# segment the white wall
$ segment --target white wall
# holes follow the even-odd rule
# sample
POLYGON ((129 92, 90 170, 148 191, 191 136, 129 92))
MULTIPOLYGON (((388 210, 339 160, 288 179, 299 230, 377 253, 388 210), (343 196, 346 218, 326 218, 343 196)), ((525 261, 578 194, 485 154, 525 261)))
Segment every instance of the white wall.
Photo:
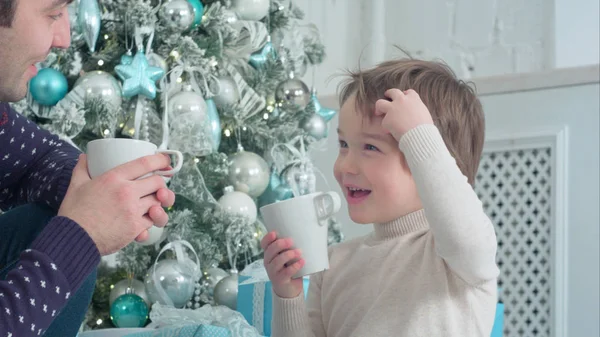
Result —
MULTIPOLYGON (((462 78, 474 78, 513 73, 528 73, 556 67, 570 67, 599 63, 599 0, 593 0, 350 0, 293 0, 305 12, 307 21, 315 23, 321 32, 328 56, 324 64, 318 67, 314 82, 320 93, 324 95, 335 93, 339 79, 325 82, 331 75, 345 68, 357 68, 359 57, 363 67, 372 65, 383 60, 404 55, 393 45, 398 45, 416 57, 444 59, 462 78)), ((311 83, 310 71, 304 80, 311 83)))
MULTIPOLYGON (((543 74, 535 74, 480 81, 481 88, 503 88, 494 92, 486 92, 481 98, 486 114, 486 132, 488 137, 498 136, 505 138, 531 134, 542 130, 567 127, 566 153, 567 161, 565 165, 564 194, 556 195, 560 200, 564 200, 562 214, 558 210, 559 205, 554 205, 553 215, 557 226, 564 226, 564 235, 552 243, 553 254, 565 253, 566 255, 553 257, 563 261, 566 274, 554 276, 564 280, 565 302, 559 309, 566 311, 566 329, 556 333, 556 337, 585 336, 600 336, 599 315, 600 281, 600 217, 598 206, 600 202, 599 167, 600 90, 599 79, 600 73, 598 66, 592 67, 564 69, 543 74), (565 251, 561 251, 559 242, 563 242, 565 251), (512 84, 514 88, 507 87, 507 83, 512 84), (502 82, 500 85, 492 82, 502 82)), ((555 192, 561 191, 558 186, 553 186, 555 192)), ((561 291, 555 288, 554 293, 558 296, 561 291)), ((551 274, 557 273, 551 264, 551 274)), ((532 315, 527 312, 523 315, 532 315)))
MULTIPOLYGON (((306 20, 316 24, 320 30, 327 49, 328 57, 324 64, 318 67, 315 83, 321 94, 334 94, 338 80, 326 83, 327 77, 345 68, 356 68, 360 58, 361 66, 372 66, 381 60, 405 55, 393 45, 401 47, 416 57, 427 58, 443 58, 461 77, 468 78, 510 73, 536 71, 550 67, 553 59, 554 17, 554 2, 546 0, 506 0, 502 1, 486 0, 368 0, 295 0, 296 4, 306 12, 306 20)), ((312 81, 309 75, 305 80, 312 81)))
POLYGON ((599 21, 600 5, 600 1, 596 0, 555 0, 555 67, 568 67, 599 63, 600 55, 599 56, 600 26, 599 21))

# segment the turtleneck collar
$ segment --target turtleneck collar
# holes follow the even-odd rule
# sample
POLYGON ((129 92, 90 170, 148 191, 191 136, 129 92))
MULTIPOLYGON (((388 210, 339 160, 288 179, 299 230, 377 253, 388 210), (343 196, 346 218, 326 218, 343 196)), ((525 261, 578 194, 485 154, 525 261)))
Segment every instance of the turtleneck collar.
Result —
POLYGON ((429 226, 425 216, 425 211, 422 209, 403 216, 390 222, 379 224, 374 224, 374 236, 376 240, 386 240, 396 238, 405 235, 409 233, 428 228, 429 226))

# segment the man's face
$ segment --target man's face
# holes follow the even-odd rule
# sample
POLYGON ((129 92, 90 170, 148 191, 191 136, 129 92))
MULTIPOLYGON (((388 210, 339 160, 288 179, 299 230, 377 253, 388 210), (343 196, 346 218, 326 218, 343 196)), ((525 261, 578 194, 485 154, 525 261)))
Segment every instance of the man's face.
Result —
POLYGON ((68 17, 67 5, 70 0, 16 0, 16 12, 12 25, 8 27, 0 27, 0 101, 17 101, 25 97, 28 89, 28 83, 37 73, 35 64, 45 60, 52 48, 67 48, 70 44, 70 25, 68 17))

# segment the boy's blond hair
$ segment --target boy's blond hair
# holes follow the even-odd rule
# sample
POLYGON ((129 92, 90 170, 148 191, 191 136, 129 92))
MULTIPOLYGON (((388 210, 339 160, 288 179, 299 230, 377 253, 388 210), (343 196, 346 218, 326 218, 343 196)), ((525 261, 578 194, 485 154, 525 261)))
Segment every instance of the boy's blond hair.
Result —
POLYGON ((434 122, 440 131, 446 145, 463 174, 468 178, 469 183, 473 186, 483 147, 485 126, 483 108, 473 88, 467 83, 458 79, 454 73, 446 64, 439 62, 410 59, 403 59, 384 62, 371 69, 349 72, 349 79, 340 85, 340 107, 354 94, 358 111, 369 117, 374 116, 374 104, 378 99, 385 98, 384 94, 386 90, 394 88, 405 90, 412 89, 416 91, 431 113, 434 122))

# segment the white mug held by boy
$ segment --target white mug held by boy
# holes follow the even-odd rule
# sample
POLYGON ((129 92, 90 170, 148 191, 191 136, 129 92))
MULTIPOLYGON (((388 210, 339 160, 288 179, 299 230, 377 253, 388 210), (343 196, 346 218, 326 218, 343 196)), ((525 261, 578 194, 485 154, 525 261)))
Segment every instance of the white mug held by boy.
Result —
POLYGON ((330 269, 311 276, 307 304, 304 299, 302 279, 290 279, 303 265, 302 252, 291 249, 292 241, 269 232, 262 240, 265 263, 274 290, 272 332, 273 337, 312 336, 318 337, 383 336, 426 336, 487 337, 491 335, 497 299, 497 279, 499 272, 495 260, 497 245, 494 229, 472 187, 483 147, 484 123, 482 107, 472 88, 456 78, 450 69, 441 63, 410 59, 385 62, 372 69, 352 74, 340 97, 342 107, 339 118, 339 153, 334 168, 335 177, 345 193, 350 215, 354 222, 374 225, 374 233, 330 247, 330 269), (287 265, 299 257, 299 262, 287 265))

